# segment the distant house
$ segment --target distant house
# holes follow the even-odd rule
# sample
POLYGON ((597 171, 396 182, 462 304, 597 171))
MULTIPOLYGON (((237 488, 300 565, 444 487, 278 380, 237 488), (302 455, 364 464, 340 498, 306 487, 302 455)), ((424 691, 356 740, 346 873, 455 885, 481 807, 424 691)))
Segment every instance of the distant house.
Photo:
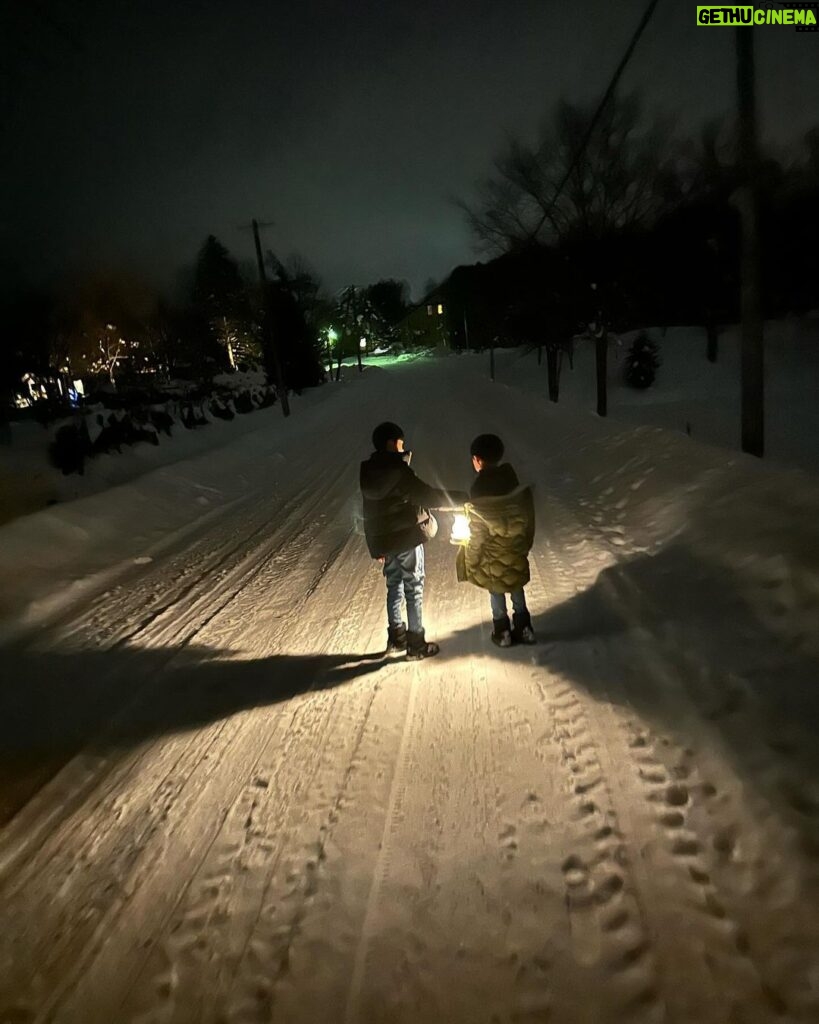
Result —
POLYGON ((398 339, 407 348, 445 346, 450 348, 451 342, 448 324, 446 295, 444 288, 440 286, 423 298, 421 302, 411 308, 397 325, 398 339))

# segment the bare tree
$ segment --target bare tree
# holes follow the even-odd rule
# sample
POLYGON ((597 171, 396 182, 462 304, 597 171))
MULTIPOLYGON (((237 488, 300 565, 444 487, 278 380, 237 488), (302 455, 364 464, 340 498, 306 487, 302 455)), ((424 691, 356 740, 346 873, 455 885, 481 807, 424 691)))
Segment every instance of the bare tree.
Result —
POLYGON ((124 360, 136 371, 151 361, 151 347, 148 326, 156 306, 156 297, 152 289, 141 280, 125 273, 110 272, 90 276, 73 284, 62 304, 60 315, 61 329, 55 332, 51 357, 60 369, 64 364, 78 373, 107 377, 111 385, 115 386, 118 373, 124 360))
POLYGON ((481 248, 499 253, 536 241, 548 242, 601 237, 611 231, 649 223, 669 197, 676 179, 669 123, 658 118, 646 119, 638 96, 612 97, 586 143, 582 144, 592 117, 592 111, 561 100, 544 126, 534 147, 510 136, 495 163, 494 172, 480 187, 476 203, 459 202, 481 248))

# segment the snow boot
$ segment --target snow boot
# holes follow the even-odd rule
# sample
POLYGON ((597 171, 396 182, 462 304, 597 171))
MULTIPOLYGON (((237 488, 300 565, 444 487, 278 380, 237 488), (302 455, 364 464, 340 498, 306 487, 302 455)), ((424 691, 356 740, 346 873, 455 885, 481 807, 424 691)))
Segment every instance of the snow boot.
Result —
POLYGON ((440 648, 437 643, 426 641, 424 629, 417 632, 407 631, 407 660, 418 660, 434 656, 439 653, 440 648))
POLYGON ((536 637, 532 626, 530 612, 513 613, 513 621, 512 638, 515 643, 521 643, 529 645, 536 643, 536 637))
POLYGON ((512 646, 512 635, 508 615, 504 615, 502 619, 493 619, 493 630, 491 636, 491 640, 496 646, 505 648, 512 646))
POLYGON ((388 626, 388 638, 386 650, 386 655, 406 652, 407 648, 407 631, 406 627, 403 623, 397 626, 388 626))

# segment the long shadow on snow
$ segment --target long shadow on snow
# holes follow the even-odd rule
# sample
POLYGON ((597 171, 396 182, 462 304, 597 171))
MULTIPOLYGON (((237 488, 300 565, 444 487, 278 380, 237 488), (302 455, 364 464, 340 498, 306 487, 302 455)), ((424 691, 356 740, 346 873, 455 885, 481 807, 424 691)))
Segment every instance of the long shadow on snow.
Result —
POLYGON ((209 649, 155 649, 120 648, 106 651, 51 652, 1 651, 5 679, 0 690, 0 825, 8 821, 25 802, 75 754, 86 747, 98 753, 130 747, 152 737, 209 724, 244 709, 269 706, 289 699, 298 694, 337 686, 378 669, 383 663, 382 655, 356 654, 277 655, 256 660, 237 660, 225 652, 209 649))
MULTIPOLYGON (((686 746, 701 740, 690 735, 684 716, 695 707, 696 716, 716 731, 739 776, 783 810, 814 855, 819 855, 819 804, 809 788, 819 776, 819 665, 813 644, 819 607, 805 607, 805 598, 795 611, 785 607, 775 589, 761 581, 756 588, 734 578, 727 568, 701 560, 680 540, 657 552, 628 559, 601 572, 591 587, 547 611, 533 614, 539 646, 501 651, 487 644, 488 653, 498 658, 539 665, 581 686, 595 701, 621 703, 686 746), (770 757, 752 745, 761 741, 768 745, 770 757), (769 770, 777 762, 785 771, 769 770), (664 678, 673 677, 670 689, 664 678)), ((458 638, 476 640, 477 625, 459 633, 458 638)), ((453 639, 444 638, 440 657, 446 659, 453 639)))
MULTIPOLYGON (((490 654, 508 660, 530 659, 578 683, 596 700, 620 700, 687 744, 686 725, 668 709, 677 706, 663 695, 663 664, 682 682, 682 695, 719 734, 740 775, 778 804, 784 804, 803 835, 815 834, 819 811, 809 794, 763 772, 742 728, 743 713, 750 708, 765 722, 764 736, 776 756, 808 762, 815 778, 819 757, 813 738, 819 726, 819 664, 806 649, 813 609, 801 621, 777 611, 777 596, 762 585, 756 594, 719 565, 701 560, 680 540, 651 556, 634 557, 602 572, 589 589, 535 617, 540 646, 501 652, 489 646, 490 654), (588 657, 590 643, 598 657, 588 657)), ((5 684, 0 692, 0 823, 6 820, 76 752, 86 747, 96 752, 128 748, 154 736, 204 725, 244 709, 275 704, 307 691, 334 687, 380 669, 385 663, 379 654, 281 655, 242 661, 214 649, 121 649, 54 653, 10 652, 3 653, 5 684)), ((442 651, 428 669, 482 647, 482 627, 478 624, 441 639, 442 651)))

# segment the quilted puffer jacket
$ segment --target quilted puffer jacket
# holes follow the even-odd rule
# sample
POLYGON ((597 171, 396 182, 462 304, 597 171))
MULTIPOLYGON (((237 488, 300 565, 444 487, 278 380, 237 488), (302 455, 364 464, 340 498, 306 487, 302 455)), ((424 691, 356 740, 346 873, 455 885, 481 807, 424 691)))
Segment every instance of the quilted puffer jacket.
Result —
POLYGON ((465 507, 470 526, 470 542, 459 550, 458 578, 472 583, 492 593, 506 593, 526 585, 531 577, 527 555, 533 544, 535 523, 532 491, 529 486, 521 487, 511 465, 504 464, 496 467, 486 467, 479 475, 471 492, 472 500, 465 507))

